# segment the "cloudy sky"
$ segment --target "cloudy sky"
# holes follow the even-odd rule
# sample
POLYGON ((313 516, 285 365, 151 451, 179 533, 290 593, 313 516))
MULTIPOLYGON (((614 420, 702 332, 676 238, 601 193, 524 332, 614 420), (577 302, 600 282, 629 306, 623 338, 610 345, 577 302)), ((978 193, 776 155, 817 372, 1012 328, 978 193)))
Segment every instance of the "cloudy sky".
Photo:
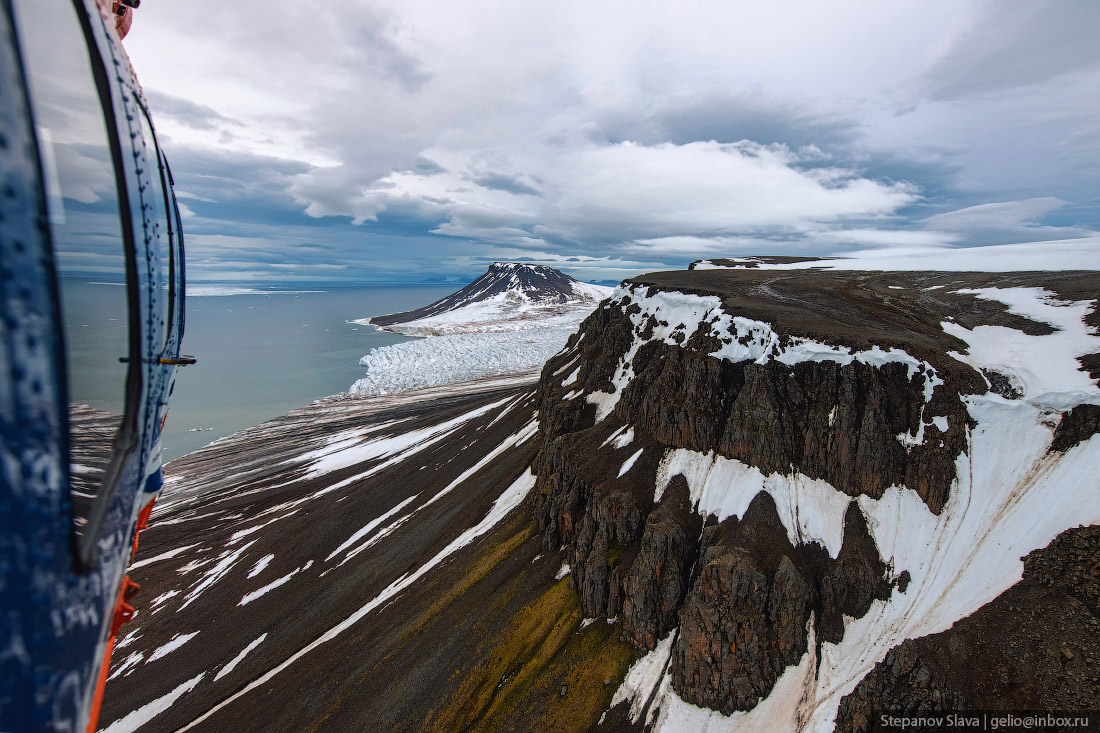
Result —
POLYGON ((585 280, 613 280, 713 255, 832 253, 873 247, 964 246, 1100 237, 1100 4, 1094 0, 862 0, 742 2, 440 2, 436 0, 240 0, 217 4, 148 0, 141 5, 126 44, 147 94, 184 208, 191 278, 200 280, 392 282, 467 279, 495 258, 551 263, 585 280))

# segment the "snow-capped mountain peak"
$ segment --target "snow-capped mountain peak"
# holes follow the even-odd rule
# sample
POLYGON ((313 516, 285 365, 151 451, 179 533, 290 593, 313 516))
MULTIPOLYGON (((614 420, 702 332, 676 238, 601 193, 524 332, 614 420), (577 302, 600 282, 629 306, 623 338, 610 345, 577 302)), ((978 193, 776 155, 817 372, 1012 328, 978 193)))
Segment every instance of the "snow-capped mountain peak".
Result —
POLYGON ((466 286, 448 296, 422 308, 407 312, 373 317, 361 321, 386 330, 413 335, 441 335, 445 334, 520 330, 577 324, 601 300, 611 293, 611 289, 578 281, 568 275, 548 266, 514 262, 493 262, 485 273, 466 286))
POLYGON ((466 293, 470 302, 487 299, 506 291, 534 302, 559 303, 590 301, 597 302, 610 293, 610 289, 581 282, 564 273, 549 266, 514 262, 494 262, 483 275, 458 293, 466 293))

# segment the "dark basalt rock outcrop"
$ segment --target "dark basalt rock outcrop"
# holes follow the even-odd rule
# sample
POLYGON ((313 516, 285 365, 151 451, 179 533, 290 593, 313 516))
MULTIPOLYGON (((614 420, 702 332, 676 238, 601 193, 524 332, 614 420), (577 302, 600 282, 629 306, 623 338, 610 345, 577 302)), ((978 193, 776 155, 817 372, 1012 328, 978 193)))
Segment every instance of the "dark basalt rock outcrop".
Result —
MULTIPOLYGON (((925 405, 925 373, 908 374, 908 366, 894 361, 878 367, 855 361, 846 365, 828 361, 795 363, 732 363, 709 355, 722 345, 705 323, 678 347, 655 341, 642 345, 632 361, 635 375, 615 406, 615 416, 647 433, 664 446, 719 454, 759 468, 765 473, 796 471, 826 481, 853 496, 863 494, 876 498, 891 484, 903 484, 915 490, 936 514, 941 510, 955 475, 955 459, 967 446, 967 427, 973 424, 950 381, 934 390, 931 401, 925 405), (922 420, 930 422, 933 416, 947 417, 947 431, 926 423, 923 443, 907 446, 897 436, 918 434, 922 420)), ((582 325, 580 345, 549 361, 540 388, 543 434, 551 438, 593 425, 596 407, 581 399, 561 400, 569 390, 612 392, 612 377, 633 340, 635 328, 629 317, 638 307, 611 303, 601 307, 582 325), (581 366, 577 384, 564 388, 550 376, 575 359, 581 366)))
POLYGON ((835 730, 846 732, 882 731, 880 714, 915 716, 969 710, 1093 710, 1100 693, 1100 526, 1067 529, 1045 548, 1034 551, 1025 558, 1023 578, 1016 585, 945 632, 906 641, 893 650, 840 703, 835 730))
POLYGON ((1100 405, 1082 404, 1075 407, 1064 415, 1055 431, 1051 450, 1064 452, 1088 439, 1093 435, 1100 433, 1100 405))
POLYGON ((690 586, 691 574, 698 552, 702 518, 692 509, 686 482, 681 475, 672 481, 646 522, 635 560, 624 575, 621 586, 622 608, 620 613, 625 639, 638 647, 651 649, 678 624, 680 608, 690 586))
POLYGON ((862 617, 875 599, 890 595, 889 570, 881 560, 854 501, 846 515, 843 547, 835 560, 817 543, 792 545, 769 495, 756 496, 745 516, 703 526, 690 501, 686 479, 675 475, 655 505, 653 499, 657 464, 668 447, 733 457, 766 473, 798 472, 827 480, 852 495, 880 496, 888 485, 901 482, 917 489, 935 512, 943 506, 970 420, 960 400, 939 389, 925 406, 925 372, 910 376, 906 365, 891 362, 880 368, 861 363, 733 363, 709 355, 721 347, 719 336, 703 325, 681 339, 678 347, 659 342, 644 343, 632 361, 634 374, 610 417, 596 424, 596 406, 574 395, 613 390, 612 377, 636 337, 648 338, 657 324, 651 320, 638 331, 629 316, 639 313, 637 306, 613 303, 597 308, 561 354, 547 362, 539 387, 542 448, 536 463, 535 513, 548 550, 563 547, 586 617, 621 618, 624 640, 647 650, 678 626, 671 666, 674 687, 685 700, 728 713, 753 708, 787 667, 798 662, 807 651, 811 614, 818 643, 842 639, 844 615, 862 617), (948 417, 948 431, 926 424, 923 445, 907 446, 897 436, 918 432, 923 412, 948 417), (635 435, 622 449, 608 443, 630 425, 635 435), (628 455, 648 448, 625 476, 617 476, 628 455), (576 380, 561 384, 576 369, 576 380))
POLYGON ((655 505, 652 498, 658 459, 665 447, 635 429, 635 439, 619 450, 604 444, 624 427, 611 417, 603 423, 545 443, 540 460, 541 489, 535 496, 536 514, 548 549, 563 546, 586 617, 621 618, 624 639, 639 648, 651 649, 676 626, 680 629, 672 663, 673 685, 685 700, 728 712, 750 708, 766 695, 787 666, 797 663, 807 649, 809 614, 815 613, 817 641, 841 641, 844 615, 862 617, 874 599, 890 596, 889 569, 882 563, 856 503, 851 503, 846 515, 843 544, 835 560, 817 543, 792 545, 769 494, 758 494, 742 519, 732 517, 706 527, 692 507, 685 478, 675 475, 655 505), (624 477, 616 476, 624 460, 640 448, 648 448, 624 477))
POLYGON ((769 497, 762 495, 755 500, 743 518, 708 528, 700 571, 681 612, 681 629, 672 657, 673 686, 687 701, 727 713, 753 708, 760 697, 766 696, 785 667, 797 663, 807 649, 806 627, 815 597, 803 561, 801 570, 792 559, 789 543, 781 543, 786 537, 769 497))
POLYGON ((849 504, 846 514, 842 547, 835 560, 824 560, 816 569, 817 588, 820 595, 818 608, 819 620, 816 627, 818 644, 824 642, 839 643, 844 637, 843 617, 861 618, 867 611, 875 599, 889 599, 892 585, 904 594, 909 581, 909 571, 902 571, 895 579, 888 582, 886 576, 890 569, 883 563, 868 529, 866 521, 855 502, 849 504))
POLYGON ((1023 395, 1022 391, 1013 381, 1009 376, 997 371, 983 368, 981 372, 988 382, 990 386, 990 391, 1008 399, 1020 399, 1023 395))
POLYGON ((766 697, 785 668, 798 663, 806 652, 811 611, 815 616, 816 641, 841 641, 844 631, 842 614, 860 618, 876 598, 889 598, 888 568, 879 559, 861 513, 853 503, 847 511, 844 546, 835 561, 818 543, 791 545, 770 495, 759 493, 741 519, 731 518, 703 530, 704 546, 699 572, 680 613, 680 633, 673 652, 671 671, 674 688, 685 701, 729 713, 753 708, 760 698, 766 697))

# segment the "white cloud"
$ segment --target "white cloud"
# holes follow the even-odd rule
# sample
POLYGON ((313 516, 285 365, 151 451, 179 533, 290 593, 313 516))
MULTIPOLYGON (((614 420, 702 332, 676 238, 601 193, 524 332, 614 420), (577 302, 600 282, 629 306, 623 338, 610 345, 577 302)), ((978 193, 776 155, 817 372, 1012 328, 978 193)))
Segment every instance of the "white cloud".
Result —
POLYGON ((982 21, 1023 0, 993 0, 977 7, 948 0, 916 0, 699 4, 565 1, 536 6, 485 0, 446 4, 430 0, 330 0, 308 6, 288 0, 237 0, 218 6, 216 26, 194 3, 145 3, 126 42, 147 89, 156 91, 166 114, 156 120, 168 146, 268 156, 307 164, 278 180, 280 206, 295 205, 313 217, 348 216, 368 231, 389 216, 422 223, 422 231, 532 251, 644 253, 655 258, 719 252, 722 247, 803 248, 883 244, 940 245, 977 238, 1070 237, 1089 228, 1035 226, 1052 208, 999 228, 979 225, 1027 208, 968 211, 963 205, 997 198, 1090 200, 1097 178, 1097 27, 1069 22, 1072 12, 1048 2, 1039 33, 1025 41, 1037 68, 1010 97, 988 93, 1006 87, 999 65, 1021 41, 1022 20, 982 21), (911 207, 923 197, 960 206, 960 211, 914 222, 911 207))
MULTIPOLYGON (((359 191, 346 191, 340 209, 309 202, 307 211, 314 215, 345 213, 360 221, 373 220, 386 209, 414 210, 446 219, 433 232, 490 241, 544 246, 547 238, 591 245, 676 236, 711 236, 775 228, 794 230, 810 224, 886 216, 917 198, 913 187, 903 183, 882 183, 859 177, 839 167, 800 169, 801 158, 783 146, 736 143, 697 142, 680 145, 665 143, 649 146, 629 142, 576 146, 564 151, 534 140, 527 151, 525 175, 538 183, 542 195, 479 185, 466 173, 474 164, 457 156, 446 156, 459 171, 422 175, 406 172, 392 174, 359 191)), ((312 174, 303 174, 294 190, 305 202, 312 174)))
POLYGON ((721 236, 711 237, 689 236, 672 236, 637 240, 624 247, 625 251, 654 256, 667 256, 706 257, 785 253, 837 253, 855 250, 865 246, 908 247, 947 247, 958 240, 958 236, 951 233, 932 231, 860 228, 856 229, 808 229, 770 238, 743 236, 721 236))
POLYGON ((870 245, 893 246, 918 246, 937 247, 950 245, 959 239, 958 235, 948 232, 892 229, 894 230, 876 229, 849 229, 845 230, 835 230, 818 233, 813 237, 818 241, 848 245, 863 246, 870 245))
POLYGON ((696 142, 684 145, 663 144, 647 147, 631 143, 590 148, 557 166, 559 194, 544 212, 545 227, 571 240, 620 240, 679 235, 729 234, 773 228, 795 228, 809 222, 828 222, 857 217, 876 217, 890 214, 915 199, 915 191, 906 184, 886 184, 853 176, 849 172, 833 168, 799 170, 794 156, 782 146, 763 146, 753 143, 696 142))
POLYGON ((1038 197, 1025 200, 998 202, 977 205, 928 217, 923 222, 927 227, 957 231, 965 231, 995 227, 1033 225, 1045 215, 1065 206, 1065 202, 1055 197, 1038 197))
POLYGON ((986 244, 1085 238, 1095 236, 1099 233, 1087 226, 1055 226, 1042 224, 1044 217, 1065 207, 1066 202, 1056 197, 1038 197, 1021 200, 985 203, 931 216, 919 222, 930 230, 938 230, 954 234, 957 239, 970 243, 986 244))

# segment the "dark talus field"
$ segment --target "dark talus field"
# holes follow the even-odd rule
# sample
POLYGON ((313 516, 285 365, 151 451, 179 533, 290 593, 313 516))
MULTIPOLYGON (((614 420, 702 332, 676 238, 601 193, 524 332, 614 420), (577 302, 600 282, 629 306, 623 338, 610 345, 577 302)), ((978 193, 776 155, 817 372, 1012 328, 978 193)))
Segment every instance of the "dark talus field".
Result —
POLYGON ((127 728, 126 715, 159 698, 175 703, 151 721, 148 729, 171 730, 193 724, 203 730, 308 730, 320 725, 335 730, 450 729, 455 721, 513 717, 547 713, 516 692, 561 681, 585 689, 591 711, 600 710, 612 693, 591 675, 621 676, 630 653, 606 625, 570 639, 580 620, 580 607, 566 580, 554 580, 562 561, 557 554, 543 554, 530 511, 514 511, 534 481, 528 469, 537 449, 533 384, 495 386, 491 383, 422 396, 342 402, 300 410, 223 441, 172 464, 172 494, 161 503, 151 527, 142 536, 141 559, 131 574, 142 586, 143 610, 121 638, 101 720, 127 728), (566 657, 606 656, 606 669, 574 669, 566 657))
POLYGON ((142 586, 137 621, 123 628, 100 721, 111 730, 877 730, 882 711, 925 713, 993 708, 1100 708, 1099 482, 1098 273, 966 273, 786 271, 762 267, 657 273, 628 281, 591 315, 535 382, 489 381, 387 397, 317 404, 228 438, 171 464, 166 488, 131 573, 142 586))

